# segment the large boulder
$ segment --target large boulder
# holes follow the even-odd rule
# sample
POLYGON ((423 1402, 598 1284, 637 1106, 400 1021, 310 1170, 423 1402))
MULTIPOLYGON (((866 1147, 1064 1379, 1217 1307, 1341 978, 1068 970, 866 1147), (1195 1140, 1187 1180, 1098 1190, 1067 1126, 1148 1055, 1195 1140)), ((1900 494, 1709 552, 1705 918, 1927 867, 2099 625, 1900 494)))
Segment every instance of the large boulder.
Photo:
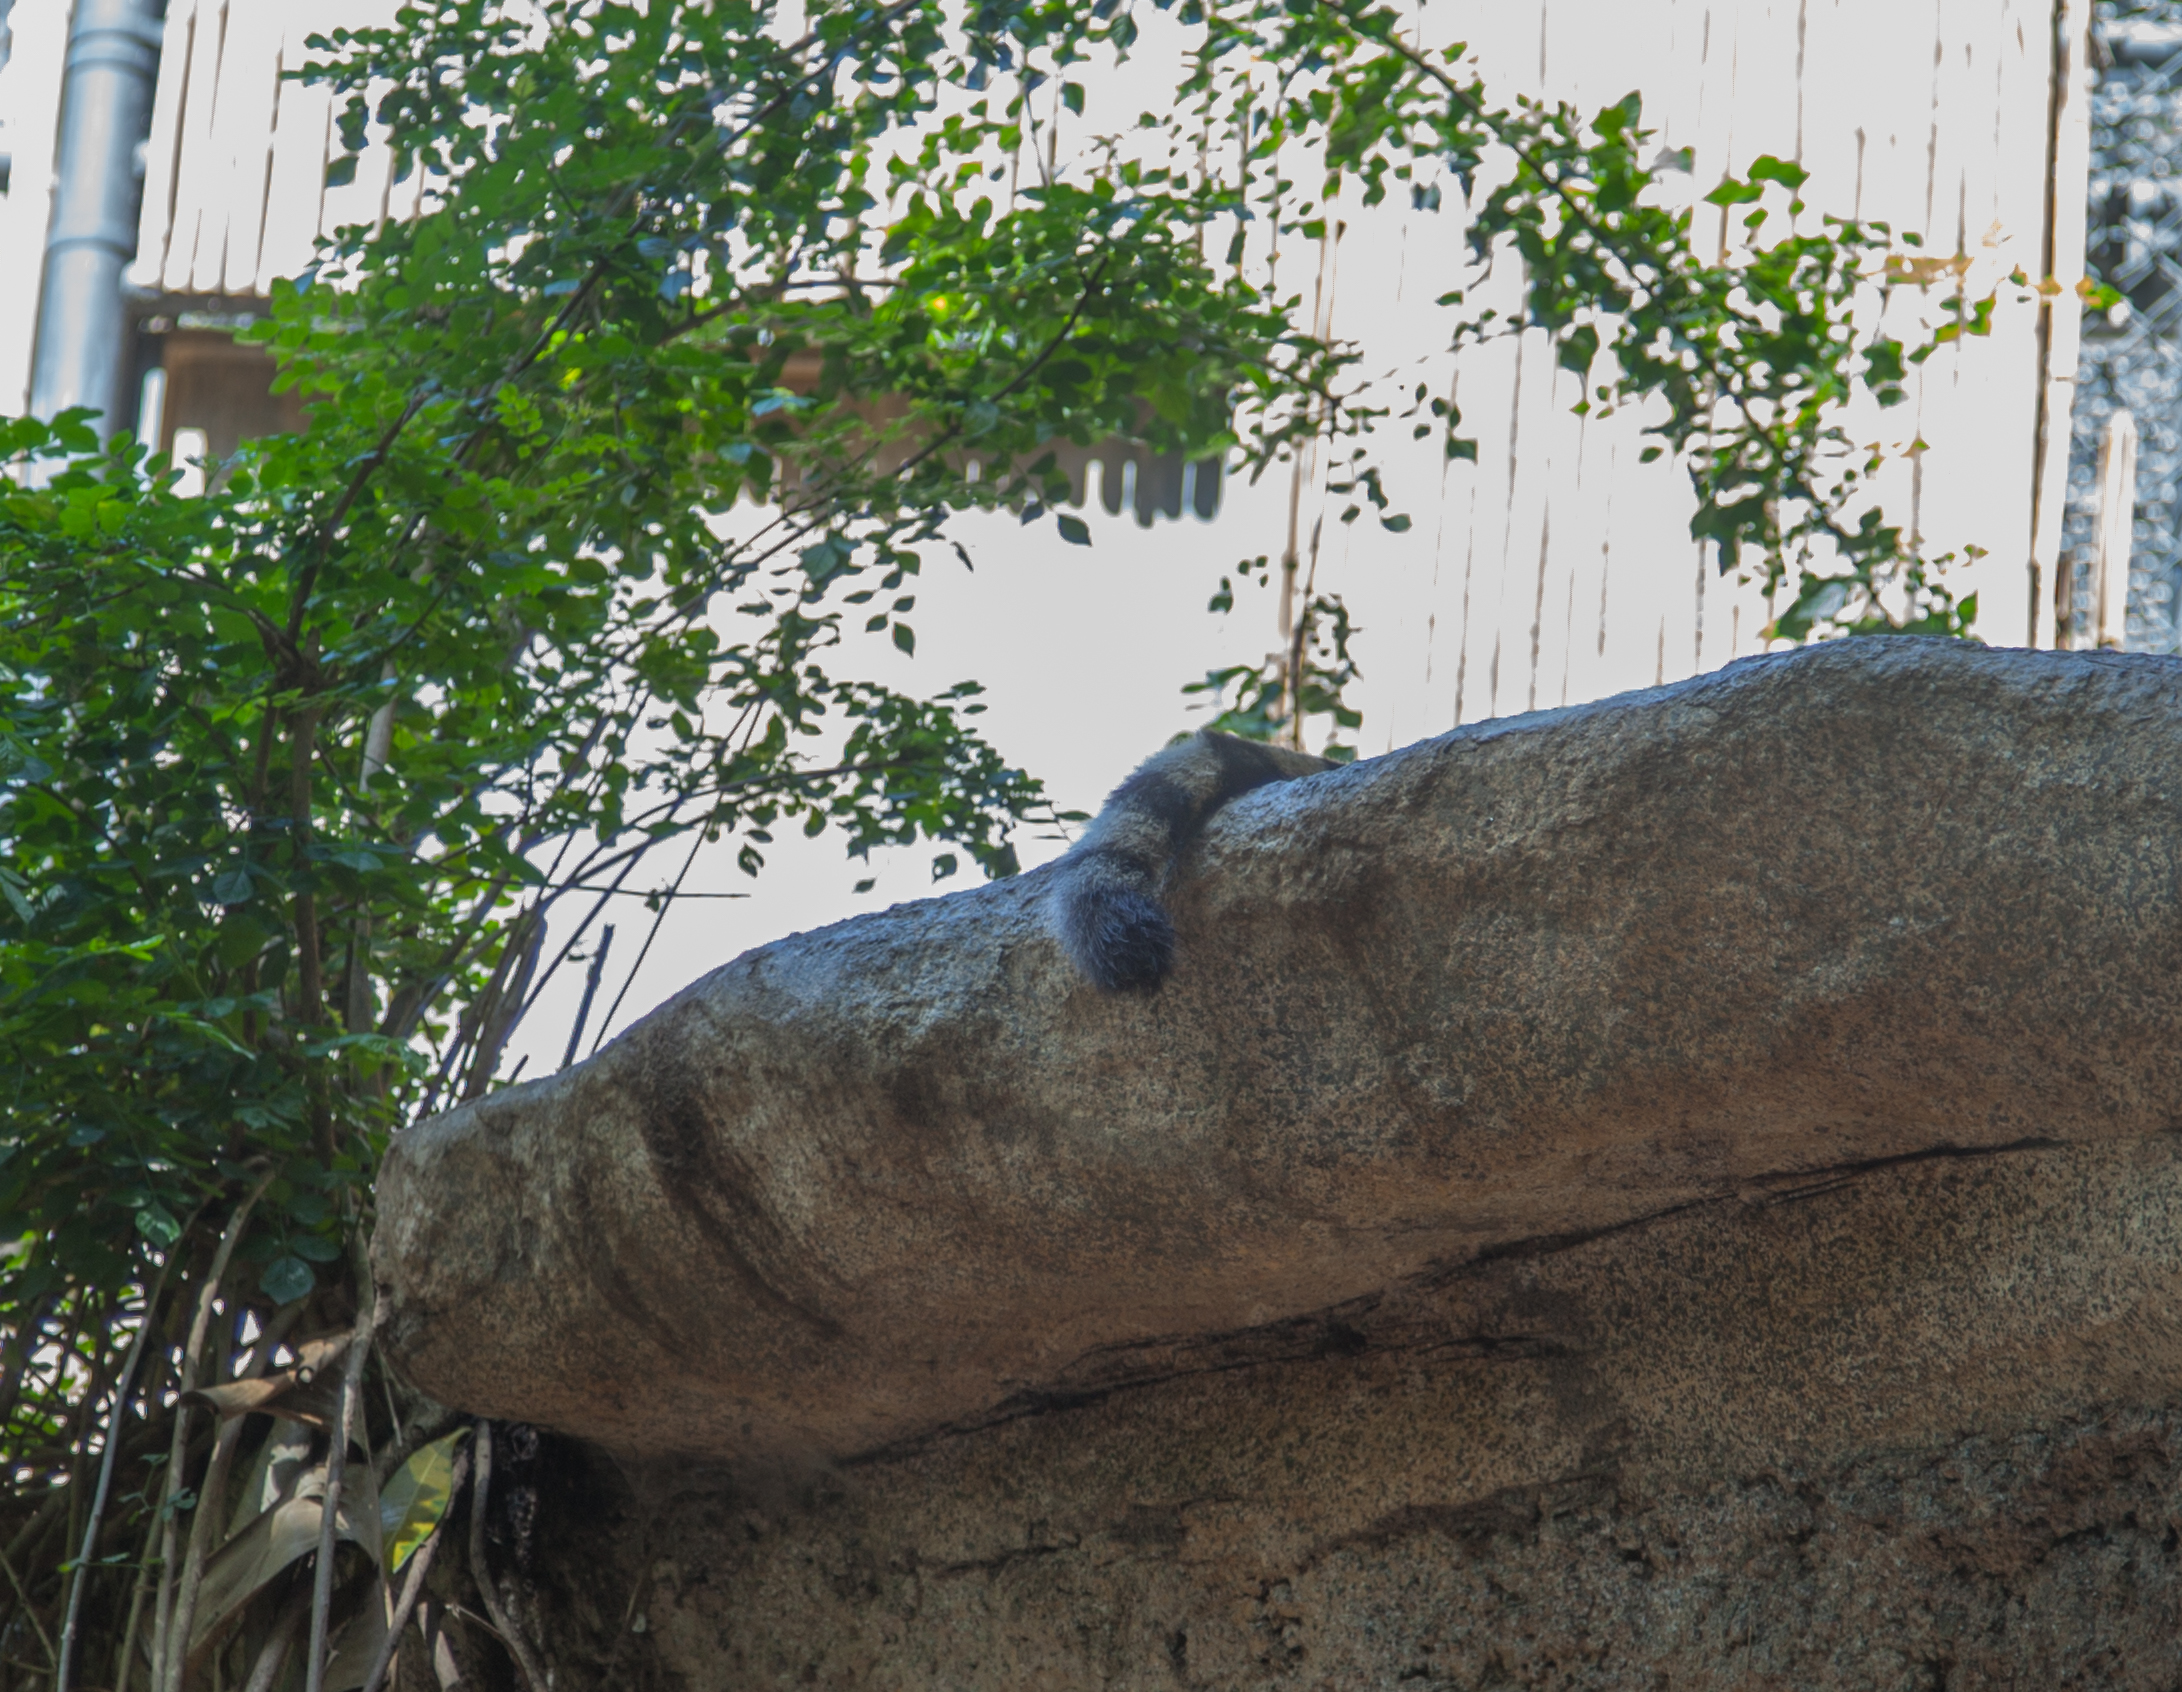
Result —
POLYGON ((1771 1185, 1581 1240, 1542 1241, 1290 1323, 1133 1349, 1127 1376, 974 1431, 940 1433, 873 1459, 787 1477, 664 1461, 616 1465, 570 1443, 551 1448, 532 1610, 564 1692, 818 1687, 886 1692, 1486 1692, 2044 1692, 2174 1692, 2182 1626, 2182 1138, 1939 1154, 1771 1185))
MULTIPOLYGON (((1177 971, 1155 996, 1106 997, 1073 977, 1042 919, 1039 874, 786 939, 722 966, 582 1066, 452 1111, 397 1138, 382 1174, 375 1252, 389 1353, 422 1389, 460 1408, 540 1423, 631 1453, 927 1462, 935 1442, 1044 1439, 1037 1467, 992 1485, 1054 1489, 1067 1444, 995 1426, 1151 1384, 1157 1509, 1245 1495, 1274 1523, 1297 1515, 1225 1470, 1277 1473, 1283 1419, 1307 1431, 1361 1393, 1387 1446, 1346 1451, 1351 1497, 1309 1552, 1320 1571, 1429 1506, 1459 1538, 1506 1499, 1595 1471, 1632 1438, 1683 1479, 1904 1447, 2177 1389, 2175 1128, 2182 1123, 2181 662, 1865 639, 1741 663, 1694 681, 1579 708, 1470 726, 1396 754, 1250 795, 1218 816, 1176 874, 1177 971), (1416 1357, 1460 1374, 1497 1355, 1512 1367, 1441 1405, 1416 1357), (1241 1438, 1252 1452, 1184 1475, 1186 1452, 1241 1438)), ((1016 1555, 988 1515, 954 1537, 1016 1555)), ((1086 1422, 1088 1476, 1117 1438, 1086 1422)))

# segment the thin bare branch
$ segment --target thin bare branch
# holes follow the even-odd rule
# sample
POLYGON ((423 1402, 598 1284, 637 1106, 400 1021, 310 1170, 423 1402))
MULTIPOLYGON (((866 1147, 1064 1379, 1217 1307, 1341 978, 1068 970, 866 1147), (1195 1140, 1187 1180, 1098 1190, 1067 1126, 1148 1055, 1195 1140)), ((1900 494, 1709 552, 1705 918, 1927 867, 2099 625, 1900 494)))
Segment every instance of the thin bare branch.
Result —
POLYGON ((181 1365, 180 1383, 161 1508, 161 1571, 154 1634, 154 1692, 179 1692, 187 1649, 186 1624, 178 1628, 173 1605, 178 1506, 188 1451, 189 1394, 198 1388, 199 1363, 222 1278, 252 1209, 275 1175, 269 1168, 239 1204, 227 1223, 199 1293, 181 1365))
POLYGON ((139 1556, 127 1617, 114 1659, 114 1692, 128 1692, 136 1664, 136 1643, 147 1596, 151 1589, 150 1558, 158 1536, 158 1524, 156 1516, 147 1526, 139 1556))
POLYGON ((271 1692, 281 1677, 310 1612, 307 1588, 299 1590, 284 1610, 275 1631, 262 1647, 243 1692, 271 1692))
POLYGON ((528 1692, 549 1692, 550 1682, 541 1671, 528 1643, 507 1613, 490 1570, 485 1551, 484 1517, 489 1502, 493 1454, 492 1424, 481 1418, 475 1425, 476 1471, 469 1524, 469 1551, 472 1573, 495 1629, 509 1649, 528 1692))
MULTIPOLYGON (((201 1205, 177 1236, 145 1295, 142 1316, 113 1389, 99 1473, 78 1558, 70 1576, 68 1601, 53 1684, 55 1692, 71 1692, 82 1595, 95 1552, 103 1514, 110 1492, 122 1431, 122 1419, 149 1334, 155 1326, 158 1306, 171 1265, 202 1210, 201 1205)), ((208 1286, 215 1283, 241 1222, 263 1185, 262 1181, 232 1221, 208 1286)), ((209 1300, 200 1307, 209 1313, 209 1300)))
POLYGON ((339 1416, 327 1458, 326 1479, 310 1611, 310 1631, 305 1684, 306 1692, 324 1692, 327 1663, 327 1646, 339 1507, 349 1445, 358 1421, 364 1370, 374 1339, 378 1307, 368 1274, 360 1283, 364 1303, 345 1358, 339 1416))
POLYGON ((612 1026, 613 1021, 642 967, 666 917, 673 907, 672 901, 692 868, 705 839, 705 831, 701 827, 696 830, 691 848, 667 898, 661 901, 642 948, 600 1024, 590 1050, 595 1055, 612 1026))
MULTIPOLYGON (((58 1687, 66 1684, 61 1678, 64 1669, 60 1664, 52 1638, 36 1611, 29 1594, 12 1562, 0 1554, 0 1571, 4 1571, 22 1606, 22 1613, 28 1617, 47 1656, 49 1671, 58 1687)), ((64 1639, 72 1645, 73 1637, 64 1633, 64 1639)), ((71 1595, 71 1620, 73 1620, 73 1594, 71 1595)))
MULTIPOLYGON (((175 1606, 173 1628, 185 1660, 194 1624, 207 1564, 215 1548, 213 1540, 225 1520, 227 1481, 246 1421, 239 1416, 220 1424, 205 1476, 198 1489, 175 1606)), ((298 1302, 276 1316, 264 1335, 259 1339, 236 1379, 251 1380, 263 1376, 276 1349, 303 1307, 298 1302)))

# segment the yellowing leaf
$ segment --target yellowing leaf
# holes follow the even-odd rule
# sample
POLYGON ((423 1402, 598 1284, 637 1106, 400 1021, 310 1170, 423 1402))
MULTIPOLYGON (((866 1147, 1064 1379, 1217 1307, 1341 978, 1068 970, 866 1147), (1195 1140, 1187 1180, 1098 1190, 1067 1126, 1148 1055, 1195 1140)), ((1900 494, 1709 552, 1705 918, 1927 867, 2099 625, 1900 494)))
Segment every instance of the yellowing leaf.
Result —
POLYGON ((435 1528, 449 1507, 455 1447, 469 1435, 465 1428, 420 1448, 388 1479, 380 1495, 380 1518, 386 1565, 389 1574, 399 1571, 435 1528))

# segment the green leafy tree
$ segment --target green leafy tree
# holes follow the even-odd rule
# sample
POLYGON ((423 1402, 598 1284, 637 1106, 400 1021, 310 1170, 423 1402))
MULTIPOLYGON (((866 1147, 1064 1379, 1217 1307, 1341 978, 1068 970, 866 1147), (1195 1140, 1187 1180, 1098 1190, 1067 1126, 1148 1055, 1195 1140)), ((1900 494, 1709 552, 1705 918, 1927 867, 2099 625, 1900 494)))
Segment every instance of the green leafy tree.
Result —
MULTIPOLYGON (((951 513, 1006 509, 1084 542, 1058 455, 1115 436, 1258 473, 1312 441, 1348 454, 1340 486, 1396 529, 1348 349, 1313 336, 1239 262, 1253 230, 1313 241, 1340 179, 1461 213, 1478 263, 1512 252, 1524 269, 1521 324, 1445 297, 1455 342, 1541 325, 1601 408, 1645 402, 1699 494, 1695 531, 1787 593, 1784 635, 1968 623, 1897 529, 1855 509, 1870 467, 1841 424, 1853 392, 1898 397, 1910 351, 1868 329, 1894 250, 1885 228, 1808 216, 1795 167, 1766 159, 1710 199, 1748 207, 1753 250, 1714 264, 1656 190, 1635 97, 1596 115, 1493 101, 1453 54, 1416 50, 1388 11, 1325 0, 1175 6, 1189 49, 1171 104, 1102 173, 1016 185, 1036 90, 1081 108, 1080 66, 1129 49, 1143 20, 1121 3, 816 3, 792 40, 771 2, 552 0, 518 20, 488 0, 454 0, 322 45, 352 151, 372 121, 431 196, 417 221, 345 233, 275 305, 264 337, 310 408, 306 432, 247 445, 196 499, 126 435, 101 447, 82 417, 0 424, 0 458, 32 473, 0 487, 0 1240, 0 1417, 9 1465, 0 1497, 0 1686, 241 1684, 256 1663, 324 1660, 329 1632, 429 1561, 443 1513, 492 1449, 378 1375, 369 1353, 369 1179, 389 1133, 498 1082, 509 1038, 547 980, 656 849, 731 839, 753 873, 778 830, 839 831, 852 851, 927 839, 1009 874, 1012 831, 1047 812, 1039 784, 979 737, 974 681, 916 697, 856 679, 858 641, 913 648, 918 576, 948 556, 951 513), (338 1529, 322 1497, 385 1487, 398 1532, 338 1529), (251 1550, 291 1508, 326 1526, 282 1557, 251 1550), (277 1505, 236 1513, 266 1473, 291 1475, 277 1505)), ((1347 617, 1283 562, 1293 641, 1269 666, 1216 673, 1204 687, 1231 726, 1267 737, 1354 726, 1347 617)), ((535 1686, 539 1648, 487 1580, 478 1595, 535 1686)), ((1458 416, 1420 395, 1415 424, 1469 455, 1458 416)), ((1938 337, 1983 329, 1982 306, 1957 300, 1938 337)))

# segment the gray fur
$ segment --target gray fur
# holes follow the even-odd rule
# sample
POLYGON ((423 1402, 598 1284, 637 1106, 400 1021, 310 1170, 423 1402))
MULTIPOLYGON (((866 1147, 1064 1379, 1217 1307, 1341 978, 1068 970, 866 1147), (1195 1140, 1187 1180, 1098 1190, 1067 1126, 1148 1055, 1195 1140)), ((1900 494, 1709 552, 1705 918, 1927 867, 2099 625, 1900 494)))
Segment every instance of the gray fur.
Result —
POLYGON ((1262 785, 1296 778, 1330 767, 1328 760, 1207 730, 1153 755, 1116 789, 1079 841, 1055 867, 1047 908, 1059 938, 1079 972, 1106 992, 1155 989, 1172 965, 1176 937, 1160 896, 1175 861, 1210 816, 1231 799, 1262 785))

